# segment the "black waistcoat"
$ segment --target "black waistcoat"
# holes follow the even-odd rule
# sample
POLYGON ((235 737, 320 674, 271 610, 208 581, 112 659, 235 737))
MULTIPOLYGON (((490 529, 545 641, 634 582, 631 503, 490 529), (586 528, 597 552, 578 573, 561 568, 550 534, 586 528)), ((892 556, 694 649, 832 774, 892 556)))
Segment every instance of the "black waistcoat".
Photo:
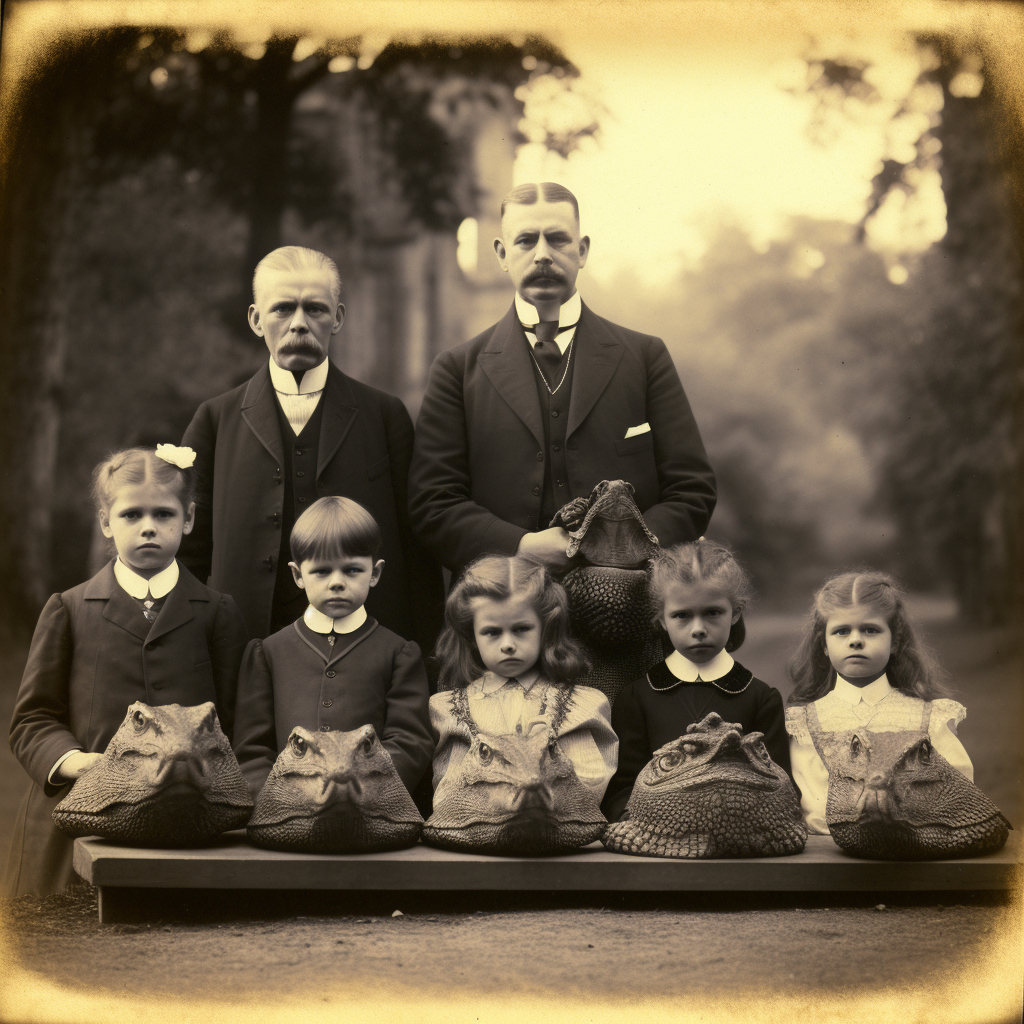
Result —
POLYGON ((542 454, 546 465, 539 523, 539 529, 546 529, 553 516, 572 496, 569 486, 565 451, 566 431, 575 361, 574 354, 576 348, 575 340, 563 355, 557 371, 552 374, 547 387, 535 360, 533 360, 535 381, 540 399, 544 430, 545 450, 542 454), (556 393, 550 394, 549 387, 556 393))
POLYGON ((282 528, 274 598, 275 607, 283 602, 299 602, 299 613, 305 607, 305 595, 296 587, 288 565, 290 558, 290 535, 296 520, 317 498, 316 480, 319 439, 323 414, 323 395, 301 431, 296 437, 275 393, 275 403, 282 436, 284 458, 283 475, 284 496, 283 501, 282 528))

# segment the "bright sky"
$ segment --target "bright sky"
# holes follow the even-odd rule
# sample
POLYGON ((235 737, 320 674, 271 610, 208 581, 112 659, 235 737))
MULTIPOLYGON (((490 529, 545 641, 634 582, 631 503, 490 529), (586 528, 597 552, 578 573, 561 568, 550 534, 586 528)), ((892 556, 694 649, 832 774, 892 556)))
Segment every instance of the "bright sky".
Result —
MULTIPOLYGON (((874 76, 882 98, 874 107, 861 109, 859 122, 837 116, 827 144, 816 144, 807 134, 813 106, 806 94, 792 95, 783 88, 804 86, 807 33, 795 30, 787 36, 702 47, 698 38, 667 46, 645 43, 641 53, 628 46, 610 50, 599 42, 564 40, 564 50, 582 72, 579 88, 607 108, 599 117, 601 135, 565 160, 535 144, 522 147, 515 168, 515 182, 553 179, 567 185, 580 199, 584 229, 593 239, 588 275, 604 279, 627 267, 640 268, 648 284, 664 283, 674 276, 683 260, 700 256, 708 229, 722 216, 738 222, 760 243, 785 232, 789 216, 859 220, 884 155, 903 153, 928 121, 924 112, 898 132, 889 126, 896 105, 912 86, 920 68, 916 54, 901 37, 838 41, 875 60, 874 76)), ((895 261, 898 251, 924 248, 944 232, 944 209, 937 171, 924 176, 909 210, 901 210, 899 199, 877 219, 874 242, 895 261)), ((550 110, 539 97, 527 107, 550 110)))
MULTIPOLYGON (((535 33, 553 41, 583 71, 578 89, 602 104, 600 138, 564 161, 535 145, 523 147, 515 169, 516 181, 558 179, 578 194, 593 253, 587 276, 606 279, 625 267, 639 270, 648 284, 668 283, 684 261, 699 257, 705 237, 722 217, 737 221, 761 244, 785 231, 788 218, 796 215, 857 221, 884 155, 905 159, 927 113, 892 123, 892 115, 919 72, 918 60, 908 40, 912 30, 966 30, 1019 53, 1024 43, 1024 9, 1009 4, 971 0, 504 0, 346 0, 345 5, 319 0, 250 0, 244 7, 232 0, 17 0, 9 5, 1 68, 6 81, 22 72, 45 39, 59 30, 124 22, 188 25, 197 36, 224 26, 259 49, 271 31, 286 31, 314 38, 363 36, 364 61, 394 36, 505 34, 520 41, 535 33), (813 40, 825 54, 868 57, 881 100, 857 119, 836 118, 826 145, 815 145, 806 132, 813 111, 808 96, 785 93, 783 86, 803 85, 803 55, 813 40)), ((898 273, 900 253, 922 249, 944 232, 944 210, 937 172, 925 172, 909 204, 897 193, 873 222, 871 240, 898 273)), ((579 112, 563 95, 555 119, 579 112)), ((543 86, 532 97, 543 107, 543 86)))

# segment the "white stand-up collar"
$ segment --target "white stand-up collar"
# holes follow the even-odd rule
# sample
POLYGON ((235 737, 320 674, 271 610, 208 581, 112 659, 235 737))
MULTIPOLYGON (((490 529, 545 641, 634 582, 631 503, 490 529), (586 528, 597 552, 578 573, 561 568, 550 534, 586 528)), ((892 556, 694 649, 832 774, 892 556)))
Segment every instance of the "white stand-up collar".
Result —
POLYGON ((325 386, 328 373, 329 360, 325 358, 322 363, 315 367, 305 371, 301 378, 301 383, 297 385, 293 371, 282 369, 271 356, 269 360, 269 367, 272 383, 275 390, 280 393, 290 395, 303 395, 321 392, 325 386))
POLYGON ((677 651, 673 651, 666 660, 666 665, 671 673, 678 679, 688 682, 717 680, 728 674, 734 664, 734 659, 723 649, 710 661, 702 665, 696 664, 677 651))
MULTIPOLYGON (((559 313, 559 327, 574 324, 578 321, 581 314, 581 298, 578 291, 574 291, 573 295, 561 305, 559 313)), ((515 303, 518 317, 521 323, 529 325, 538 323, 540 318, 536 307, 521 297, 517 292, 515 296, 515 303)))
POLYGON ((337 634, 345 634, 353 632, 366 622, 368 616, 365 610, 365 606, 361 606, 347 616, 334 620, 309 604, 303 616, 304 623, 314 632, 325 635, 333 632, 337 634))
POLYGON ((132 597, 141 600, 151 597, 155 599, 163 598, 174 588, 179 578, 179 568, 176 560, 172 560, 167 567, 148 579, 139 575, 118 557, 114 564, 114 573, 117 583, 132 597))
POLYGON ((854 705, 863 702, 872 705, 877 704, 889 694, 893 689, 885 674, 866 686, 860 687, 856 686, 837 674, 836 682, 832 692, 838 698, 849 704, 854 705))

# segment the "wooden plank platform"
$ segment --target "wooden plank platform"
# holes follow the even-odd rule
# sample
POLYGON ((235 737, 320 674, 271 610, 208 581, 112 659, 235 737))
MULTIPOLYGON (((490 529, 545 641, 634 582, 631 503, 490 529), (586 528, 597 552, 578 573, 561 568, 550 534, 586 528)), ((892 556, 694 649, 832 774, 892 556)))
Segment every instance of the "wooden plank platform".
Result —
POLYGON ((420 890, 433 891, 508 890, 531 891, 714 891, 731 892, 1005 890, 1021 884, 1021 843, 1015 834, 999 853, 971 859, 905 862, 864 860, 845 855, 828 836, 811 836, 803 853, 789 857, 704 860, 674 860, 612 854, 596 842, 572 855, 540 858, 499 857, 448 852, 421 845, 405 850, 371 854, 337 855, 296 854, 262 850, 248 844, 242 831, 226 834, 210 847, 182 850, 160 850, 121 846, 95 838, 75 840, 74 867, 83 878, 104 890, 120 888, 261 889, 304 889, 381 891, 420 890))

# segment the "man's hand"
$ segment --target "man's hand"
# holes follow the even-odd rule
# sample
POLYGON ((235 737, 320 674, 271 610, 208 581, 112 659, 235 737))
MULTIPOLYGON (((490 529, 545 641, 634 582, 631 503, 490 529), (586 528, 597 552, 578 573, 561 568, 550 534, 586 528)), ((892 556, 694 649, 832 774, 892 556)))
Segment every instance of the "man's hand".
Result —
POLYGON ((103 753, 93 753, 77 751, 68 756, 61 764, 57 772, 58 777, 65 780, 75 780, 93 767, 103 757, 103 753))
POLYGON ((570 559, 566 553, 570 538, 566 530, 560 527, 553 527, 534 533, 527 533, 521 538, 516 553, 530 557, 552 567, 561 567, 569 563, 570 559))

